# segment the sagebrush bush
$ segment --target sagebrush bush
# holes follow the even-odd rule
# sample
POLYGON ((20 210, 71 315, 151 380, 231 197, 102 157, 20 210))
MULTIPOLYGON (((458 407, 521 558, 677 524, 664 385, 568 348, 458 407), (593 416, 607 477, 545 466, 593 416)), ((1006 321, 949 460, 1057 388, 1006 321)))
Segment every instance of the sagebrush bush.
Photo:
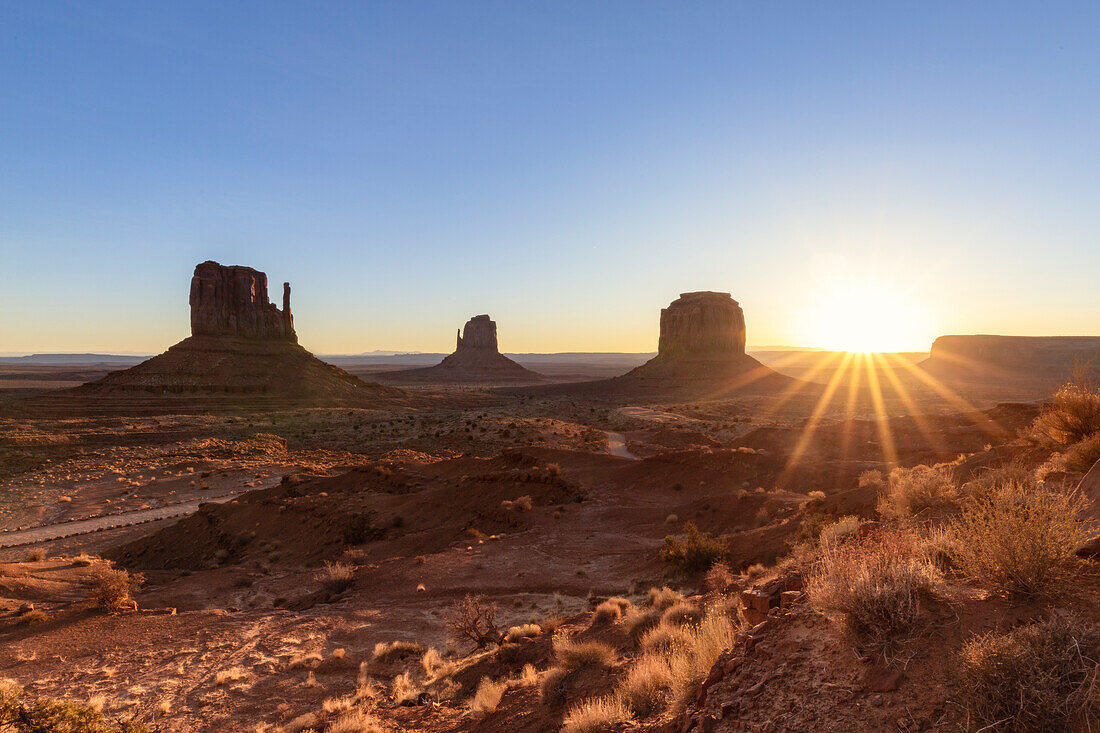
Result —
POLYGON ((958 655, 954 684, 959 703, 966 709, 974 728, 1021 733, 1035 733, 1069 731, 1093 721, 1100 712, 1100 699, 1095 692, 1100 676, 1100 629, 1075 617, 1056 617, 1002 634, 992 633, 969 640, 958 655))
POLYGON ((662 560, 689 572, 706 571, 717 562, 725 558, 728 553, 728 548, 725 542, 707 533, 702 533, 694 523, 688 522, 683 527, 685 533, 683 537, 668 535, 665 539, 659 555, 662 560))
POLYGON ((1100 459, 1100 433, 1096 433, 1084 439, 1067 447, 1060 453, 1054 455, 1049 462, 1049 468, 1068 472, 1087 473, 1100 459))
POLYGON ((858 517, 850 515, 840 517, 834 522, 821 529, 818 538, 819 546, 826 548, 830 548, 850 537, 858 531, 864 522, 858 517))
POLYGON ((1028 432, 1029 437, 1045 447, 1057 449, 1066 447, 1082 441, 1100 432, 1100 389, 1081 384, 1071 383, 1063 386, 1054 394, 1053 403, 1044 409, 1031 425, 1028 432))
POLYGON ((134 610, 138 607, 130 595, 144 582, 144 576, 140 574, 131 574, 125 570, 108 567, 101 567, 92 575, 92 585, 89 598, 96 606, 112 613, 116 613, 127 610, 134 610))
POLYGON ((998 590, 1025 596, 1050 596, 1064 590, 1064 580, 1075 559, 1075 550, 1087 538, 1086 528, 1079 515, 1086 502, 1078 492, 1011 480, 992 490, 985 496, 968 501, 959 516, 952 521, 949 528, 955 539, 952 545, 958 567, 969 578, 998 590))
POLYGON ((881 493, 877 509, 884 517, 899 519, 911 517, 931 511, 944 511, 956 509, 959 495, 959 487, 952 475, 951 466, 941 464, 934 466, 920 465, 910 468, 895 468, 889 475, 885 488, 881 493))
POLYGON ((934 593, 941 582, 941 575, 929 556, 928 549, 916 534, 900 530, 878 532, 822 549, 807 582, 807 594, 817 610, 843 613, 852 631, 866 641, 884 642, 911 630, 917 624, 922 599, 934 593))

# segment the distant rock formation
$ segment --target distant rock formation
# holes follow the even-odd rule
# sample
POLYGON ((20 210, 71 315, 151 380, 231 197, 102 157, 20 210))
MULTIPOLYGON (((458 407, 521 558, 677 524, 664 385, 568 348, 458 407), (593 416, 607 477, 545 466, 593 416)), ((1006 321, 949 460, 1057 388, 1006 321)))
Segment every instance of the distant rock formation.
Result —
POLYGON ((986 335, 945 335, 937 338, 932 345, 929 359, 921 364, 922 368, 939 377, 964 381, 997 380, 1054 384, 1063 382, 1074 376, 1074 372, 1083 372, 1082 376, 1094 378, 1100 374, 1100 337, 1037 337, 986 335))
POLYGON ((641 366, 628 373, 625 377, 640 378, 705 380, 724 379, 748 373, 768 377, 776 374, 745 353, 746 325, 742 309, 729 293, 703 291, 685 293, 661 311, 658 355, 641 366))
POLYGON ((224 266, 212 261, 206 261, 196 266, 190 288, 191 328, 192 336, 234 337, 248 339, 275 339, 297 343, 290 306, 290 283, 283 283, 283 311, 268 301, 267 281, 266 274, 245 266, 224 266))
POLYGON ((290 309, 290 285, 284 282, 282 311, 268 300, 266 274, 241 265, 228 267, 209 261, 197 265, 191 283, 190 298, 192 335, 162 353, 126 370, 113 372, 94 382, 36 398, 28 408, 57 412, 102 413, 144 413, 200 411, 224 407, 236 409, 329 406, 394 406, 402 403, 403 391, 366 382, 333 365, 322 362, 298 344, 290 309))
POLYGON ((517 382, 536 383, 545 379, 542 375, 527 369, 499 352, 497 337, 497 324, 486 314, 473 316, 458 333, 455 352, 446 357, 437 365, 431 367, 380 373, 372 376, 382 381, 397 383, 427 382, 446 383, 513 383, 517 382))

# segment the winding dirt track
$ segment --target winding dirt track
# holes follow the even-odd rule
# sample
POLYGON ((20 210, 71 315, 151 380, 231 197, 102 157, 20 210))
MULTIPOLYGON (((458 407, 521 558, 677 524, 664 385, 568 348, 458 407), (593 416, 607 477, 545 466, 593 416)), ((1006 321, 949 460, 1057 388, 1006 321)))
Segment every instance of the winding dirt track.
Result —
POLYGON ((85 534, 187 515, 194 512, 202 503, 221 503, 231 500, 242 492, 237 492, 215 497, 204 497, 160 507, 141 509, 110 515, 46 525, 25 529, 0 532, 0 548, 7 548, 28 545, 85 534))
POLYGON ((608 448, 608 452, 612 455, 633 460, 639 460, 639 458, 628 450, 626 446, 626 438, 622 433, 607 431, 608 448))

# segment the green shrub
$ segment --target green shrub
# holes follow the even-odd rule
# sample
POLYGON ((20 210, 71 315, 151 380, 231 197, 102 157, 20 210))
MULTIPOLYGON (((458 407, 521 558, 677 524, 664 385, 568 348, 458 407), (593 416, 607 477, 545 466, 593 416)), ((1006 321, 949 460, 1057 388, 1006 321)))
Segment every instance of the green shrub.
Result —
POLYGON ((681 537, 670 535, 665 538, 664 544, 659 553, 662 560, 689 572, 706 571, 717 562, 725 558, 729 550, 724 541, 707 533, 701 533, 694 523, 689 522, 684 525, 685 536, 681 537))

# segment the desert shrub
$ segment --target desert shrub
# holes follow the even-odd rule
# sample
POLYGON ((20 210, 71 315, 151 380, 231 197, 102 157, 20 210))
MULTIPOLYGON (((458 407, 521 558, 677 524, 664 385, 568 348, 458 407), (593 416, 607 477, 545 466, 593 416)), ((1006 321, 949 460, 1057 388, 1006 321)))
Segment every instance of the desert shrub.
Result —
POLYGON ((561 729, 562 733, 604 733, 614 726, 627 722, 630 717, 629 712, 618 699, 611 697, 606 697, 582 702, 570 709, 565 718, 561 729))
POLYGON ((486 715, 496 710, 507 687, 505 682, 495 682, 487 677, 482 677, 470 704, 471 711, 478 715, 486 715))
POLYGON ((1100 390, 1086 385, 1071 383, 1063 386, 1054 394, 1053 403, 1042 411, 1029 428, 1028 434, 1033 440, 1046 447, 1055 449, 1069 446, 1082 441, 1100 432, 1100 390))
POLYGON ((830 547, 853 535, 863 525, 863 521, 858 517, 850 515, 846 515, 831 523, 822 528, 818 536, 818 542, 823 547, 830 547))
POLYGON ((371 515, 362 513, 354 513, 348 516, 342 534, 342 539, 345 544, 354 545, 364 544, 372 536, 371 515))
POLYGON ((885 480, 881 471, 877 470, 869 470, 861 473, 858 479, 858 487, 863 488, 870 487, 881 491, 885 486, 885 480))
POLYGON ((661 624, 649 630, 642 635, 640 644, 643 650, 648 653, 669 654, 689 647, 692 635, 690 631, 682 627, 661 624))
POLYGON ((504 635, 504 641, 509 642, 514 642, 525 639, 536 637, 542 633, 542 628, 537 624, 530 623, 510 627, 504 635))
POLYGON ((102 567, 93 575, 89 599, 94 605, 111 613, 117 613, 122 611, 136 609, 136 605, 130 594, 144 582, 144 576, 140 574, 131 574, 125 570, 106 567, 102 567))
POLYGON ((233 682, 238 681, 246 675, 246 670, 242 667, 237 666, 227 669, 218 671, 215 675, 215 685, 220 686, 233 682))
POLYGON ((73 558, 73 565, 79 567, 86 567, 92 565, 98 558, 92 556, 84 552, 82 552, 73 558))
POLYGON ((890 518, 907 518, 929 511, 953 510, 957 505, 959 489, 951 473, 950 467, 945 465, 930 466, 919 465, 912 468, 896 468, 891 472, 885 489, 881 494, 877 509, 883 516, 890 518))
POLYGON ((689 522, 684 525, 684 536, 680 537, 672 535, 666 536, 659 555, 662 560, 689 572, 707 571, 712 565, 725 557, 729 551, 724 541, 707 533, 701 533, 694 523, 689 522))
POLYGON ((355 574, 355 566, 347 563, 339 562, 326 562, 321 573, 321 579, 325 589, 332 593, 340 593, 349 588, 354 580, 355 574))
POLYGON ((704 589, 709 592, 720 592, 725 590, 731 586, 734 582, 734 576, 728 564, 724 562, 715 562, 704 576, 703 583, 704 589))
POLYGON ((736 639, 738 629, 726 614, 708 613, 698 626, 691 628, 690 646, 686 649, 673 652, 668 658, 672 681, 670 694, 673 705, 678 710, 682 710, 695 696, 721 653, 732 646, 736 639))
POLYGON ((1008 464, 994 468, 989 468, 978 473, 964 484, 961 489, 961 495, 967 499, 988 499, 1000 486, 1013 482, 1028 485, 1035 483, 1035 471, 1022 463, 1013 462, 1008 464))
POLYGON ((1100 629, 1075 617, 1056 617, 1002 634, 992 633, 974 638, 965 645, 958 656, 955 684, 959 702, 966 710, 971 720, 978 728, 1018 733, 1077 730, 1076 726, 1093 720, 1100 711, 1100 698, 1096 694, 1100 653, 1100 629))
POLYGON ((634 639, 638 639, 659 623, 663 611, 653 607, 645 608, 633 607, 621 619, 622 628, 634 639))
POLYGON ((39 610, 30 610, 19 615, 17 621, 17 625, 30 627, 39 625, 48 621, 47 614, 39 610))
POLYGON ((33 562, 40 562, 45 560, 47 556, 46 551, 40 548, 34 548, 28 555, 28 559, 33 562))
POLYGON ((675 626, 679 626, 694 625, 702 621, 703 613, 696 605, 685 601, 681 601, 667 608, 662 615, 660 625, 675 626))
POLYGON ((388 642, 378 642, 373 649, 373 659, 383 664, 404 659, 410 656, 417 656, 423 653, 424 649, 419 643, 406 640, 396 640, 388 642))
POLYGON ((850 628, 864 640, 885 641, 911 630, 918 620, 921 598, 930 595, 940 583, 940 573, 928 556, 927 549, 916 535, 905 531, 893 531, 877 533, 822 549, 808 580, 807 589, 810 600, 818 610, 843 612, 850 628))
POLYGON ((614 648, 603 642, 593 640, 583 641, 578 641, 568 637, 558 636, 553 641, 553 650, 558 663, 558 667, 568 673, 587 668, 608 668, 613 665, 618 655, 614 648))
POLYGON ((1079 492, 1011 481, 992 491, 987 497, 970 500, 950 526, 956 540, 953 546, 959 568, 970 579, 987 584, 995 589, 1025 596, 1043 596, 1053 594, 1063 587, 1062 582, 1075 557, 1075 550, 1086 537, 1085 526, 1078 516, 1085 503, 1079 492))
POLYGON ((467 595, 460 601, 456 602, 444 617, 445 622, 448 628, 456 638, 468 640, 480 649, 492 643, 501 643, 503 636, 495 623, 497 609, 495 605, 488 603, 480 596, 467 595))
POLYGON ((612 597, 601 603, 595 608, 594 623, 611 623, 620 620, 624 613, 632 607, 632 603, 627 599, 616 597, 612 597))
POLYGON ((1079 473, 1087 473, 1096 462, 1100 460, 1100 433, 1096 433, 1084 439, 1067 447, 1061 453, 1053 455, 1048 465, 1051 469, 1079 473))
POLYGON ((435 679, 449 676, 453 668, 453 663, 444 660, 438 650, 434 648, 429 648, 423 655, 421 659, 421 664, 428 679, 435 679))
POLYGON ((112 725, 106 721, 101 711, 95 707, 75 702, 42 697, 27 701, 23 698, 23 689, 9 679, 0 682, 0 729, 8 733, 150 733, 149 729, 143 724, 128 720, 112 725))
POLYGON ((665 655, 660 653, 643 655, 629 669, 616 688, 616 695, 623 705, 636 717, 640 719, 648 718, 660 709, 666 701, 673 682, 672 671, 665 655))

